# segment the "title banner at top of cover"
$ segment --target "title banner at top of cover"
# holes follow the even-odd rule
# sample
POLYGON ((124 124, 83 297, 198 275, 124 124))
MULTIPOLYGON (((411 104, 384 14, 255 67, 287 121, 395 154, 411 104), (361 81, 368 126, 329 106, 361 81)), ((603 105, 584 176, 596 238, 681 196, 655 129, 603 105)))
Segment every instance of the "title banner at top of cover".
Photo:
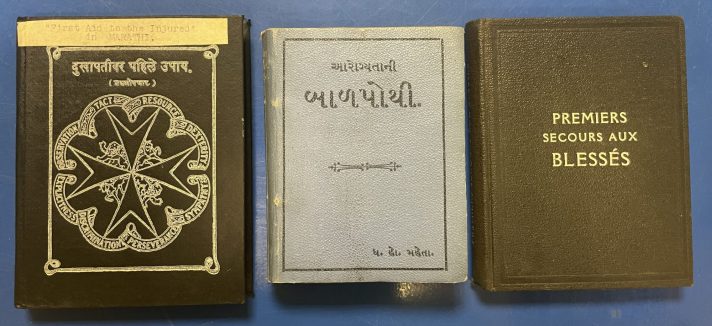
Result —
POLYGON ((17 34, 18 46, 22 47, 31 46, 160 46, 185 45, 228 44, 228 22, 226 18, 99 18, 97 19, 55 19, 22 21, 17 23, 17 34))

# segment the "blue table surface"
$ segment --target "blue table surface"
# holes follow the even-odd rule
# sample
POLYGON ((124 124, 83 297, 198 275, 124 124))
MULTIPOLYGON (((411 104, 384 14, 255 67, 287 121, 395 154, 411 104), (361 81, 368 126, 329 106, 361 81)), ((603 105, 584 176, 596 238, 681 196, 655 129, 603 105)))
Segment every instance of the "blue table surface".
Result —
POLYGON ((182 324, 218 325, 227 324, 301 324, 312 323, 316 325, 380 324, 555 325, 712 325, 712 249, 709 240, 712 236, 712 173, 711 111, 712 93, 712 29, 708 24, 712 17, 712 1, 700 0, 679 1, 523 0, 440 1, 436 0, 401 1, 391 0, 345 1, 226 1, 145 0, 45 1, 40 0, 0 1, 0 153, 5 153, 0 162, 0 325, 49 324, 117 325, 182 324), (490 294, 474 288, 468 283, 452 285, 424 284, 364 284, 273 286, 266 282, 267 255, 266 251, 265 172, 262 70, 260 32, 270 27, 397 26, 420 25, 443 25, 462 26, 469 20, 486 17, 600 16, 603 15, 683 15, 686 25, 690 150, 695 284, 692 288, 490 294), (252 64, 254 123, 255 259, 255 296, 242 306, 177 307, 124 309, 31 311, 15 309, 13 302, 15 223, 15 189, 16 43, 15 24, 17 16, 192 15, 245 15, 252 20, 252 64))

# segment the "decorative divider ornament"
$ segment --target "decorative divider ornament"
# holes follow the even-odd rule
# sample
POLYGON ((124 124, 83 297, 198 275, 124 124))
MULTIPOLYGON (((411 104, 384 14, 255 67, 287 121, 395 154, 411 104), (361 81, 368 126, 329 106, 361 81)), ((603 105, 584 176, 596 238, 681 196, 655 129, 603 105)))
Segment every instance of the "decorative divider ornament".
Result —
POLYGON ((368 163, 352 164, 341 164, 340 162, 336 162, 328 167, 334 172, 340 172, 346 170, 354 170, 367 171, 371 169, 380 169, 387 170, 392 172, 397 171, 397 169, 403 167, 395 162, 384 163, 386 164, 372 164, 368 163))

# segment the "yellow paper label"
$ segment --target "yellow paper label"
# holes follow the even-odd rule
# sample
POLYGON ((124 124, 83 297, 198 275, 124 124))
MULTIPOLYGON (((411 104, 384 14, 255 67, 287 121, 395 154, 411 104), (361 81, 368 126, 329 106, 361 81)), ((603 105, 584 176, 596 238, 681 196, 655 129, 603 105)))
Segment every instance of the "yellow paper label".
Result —
POLYGON ((121 18, 119 19, 58 19, 40 20, 17 22, 17 34, 18 46, 22 47, 29 46, 159 46, 182 45, 228 44, 228 25, 227 18, 121 18))

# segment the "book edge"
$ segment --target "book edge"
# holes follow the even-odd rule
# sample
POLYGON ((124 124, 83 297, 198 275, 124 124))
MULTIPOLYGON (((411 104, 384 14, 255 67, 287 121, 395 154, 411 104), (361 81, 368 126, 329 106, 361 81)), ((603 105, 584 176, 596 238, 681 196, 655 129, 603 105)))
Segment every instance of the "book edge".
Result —
POLYGON ((253 273, 254 255, 254 211, 253 177, 252 112, 252 95, 251 88, 252 84, 251 71, 251 50, 250 33, 251 21, 243 16, 240 19, 242 33, 243 61, 243 101, 244 111, 243 116, 244 170, 244 195, 245 199, 244 216, 244 260, 245 294, 248 296, 254 296, 254 277, 253 273))
POLYGON ((274 83, 272 69, 272 59, 274 48, 274 39, 275 29, 269 29, 261 32, 262 48, 264 95, 264 118, 267 192, 266 200, 267 220, 268 281, 274 283, 278 283, 280 274, 277 268, 278 259, 281 255, 281 249, 278 245, 281 241, 277 232, 277 227, 278 219, 276 210, 279 202, 278 198, 273 198, 273 194, 277 192, 278 187, 276 181, 282 177, 278 175, 280 171, 277 165, 278 159, 278 154, 276 151, 277 126, 275 121, 277 113, 273 112, 276 108, 272 108, 273 104, 277 104, 278 99, 273 99, 274 91, 277 87, 274 83), (274 201, 275 207, 271 206, 274 201))
MULTIPOLYGON (((26 103, 25 98, 26 95, 25 84, 26 53, 24 48, 17 47, 16 56, 17 65, 16 70, 16 137, 15 180, 15 245, 14 305, 18 308, 26 308, 30 305, 27 304, 26 293, 21 270, 24 265, 22 262, 22 241, 24 233, 24 194, 20 185, 25 181, 24 167, 25 155, 24 140, 24 108, 26 103)), ((17 18, 20 21, 24 18, 17 18)))
POLYGON ((485 70, 483 57, 484 37, 489 20, 478 20, 468 22, 466 32, 467 78, 470 132, 470 152, 471 214, 472 218, 471 225, 473 252, 472 270, 474 283, 487 290, 494 290, 491 248, 491 238, 486 235, 490 227, 491 210, 487 209, 490 194, 488 184, 489 165, 485 163, 489 160, 489 149, 486 143, 488 129, 486 123, 486 108, 483 77, 485 70))

